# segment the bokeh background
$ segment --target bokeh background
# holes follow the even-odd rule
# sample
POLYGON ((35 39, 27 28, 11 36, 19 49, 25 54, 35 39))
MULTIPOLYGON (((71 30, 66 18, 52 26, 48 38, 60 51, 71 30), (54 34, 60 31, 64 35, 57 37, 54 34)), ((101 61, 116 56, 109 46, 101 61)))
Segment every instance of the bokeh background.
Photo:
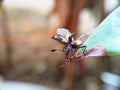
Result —
MULTIPOLYGON (((119 56, 113 57, 96 57, 88 58, 78 63, 73 63, 62 68, 58 67, 63 63, 65 59, 64 54, 59 52, 51 53, 51 49, 56 48, 61 48, 64 46, 50 38, 56 33, 57 28, 66 28, 70 30, 70 32, 76 32, 79 34, 76 38, 85 33, 96 28, 99 23, 111 12, 120 5, 120 0, 0 0, 0 83, 1 88, 4 83, 8 81, 32 83, 41 86, 48 87, 44 90, 54 90, 52 89, 59 90, 119 90, 120 88, 120 58, 119 56), (117 81, 115 77, 119 78, 117 81), (109 83, 113 81, 115 83, 109 83)), ((2 89, 5 90, 13 90, 8 87, 8 89, 2 89)), ((14 90, 19 90, 16 89, 21 87, 19 86, 14 90)), ((42 90, 44 89, 33 89, 36 90, 42 90)))

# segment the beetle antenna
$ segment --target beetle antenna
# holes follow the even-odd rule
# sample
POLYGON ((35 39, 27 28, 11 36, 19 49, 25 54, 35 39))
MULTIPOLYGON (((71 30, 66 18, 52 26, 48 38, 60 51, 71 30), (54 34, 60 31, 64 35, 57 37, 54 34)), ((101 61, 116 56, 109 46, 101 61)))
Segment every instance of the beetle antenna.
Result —
POLYGON ((63 50, 57 49, 52 49, 51 52, 59 51, 63 52, 63 50))

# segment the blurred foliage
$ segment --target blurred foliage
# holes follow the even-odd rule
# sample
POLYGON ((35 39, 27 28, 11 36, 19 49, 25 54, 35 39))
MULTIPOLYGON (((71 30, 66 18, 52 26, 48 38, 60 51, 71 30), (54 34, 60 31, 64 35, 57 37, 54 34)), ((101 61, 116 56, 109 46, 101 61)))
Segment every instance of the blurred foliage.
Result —
POLYGON ((104 52, 108 53, 106 54, 110 56, 116 55, 120 55, 120 46, 119 48, 120 40, 120 32, 119 28, 120 28, 119 22, 120 22, 119 20, 120 16, 120 7, 118 8, 105 19, 95 30, 90 36, 90 38, 89 36, 86 42, 85 40, 85 45, 87 46, 87 50, 92 48, 96 46, 103 46, 105 49, 106 50, 102 52, 104 52))

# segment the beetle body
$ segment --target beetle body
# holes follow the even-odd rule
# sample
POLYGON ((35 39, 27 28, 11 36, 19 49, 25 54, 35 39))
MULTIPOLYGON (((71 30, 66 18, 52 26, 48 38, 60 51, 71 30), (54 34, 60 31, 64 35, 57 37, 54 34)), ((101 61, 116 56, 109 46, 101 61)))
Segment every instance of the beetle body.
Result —
MULTIPOLYGON (((74 40, 74 38, 73 37, 77 34, 75 33, 70 33, 69 30, 65 29, 58 29, 57 32, 57 34, 52 37, 52 39, 56 40, 65 45, 64 49, 63 47, 63 52, 67 53, 66 54, 67 59, 70 51, 71 51, 73 57, 74 56, 75 58, 75 54, 74 50, 77 49, 82 48, 83 50, 83 55, 86 49, 86 46, 82 44, 82 41, 78 40, 74 40)), ((55 49, 51 51, 57 51, 55 49)))

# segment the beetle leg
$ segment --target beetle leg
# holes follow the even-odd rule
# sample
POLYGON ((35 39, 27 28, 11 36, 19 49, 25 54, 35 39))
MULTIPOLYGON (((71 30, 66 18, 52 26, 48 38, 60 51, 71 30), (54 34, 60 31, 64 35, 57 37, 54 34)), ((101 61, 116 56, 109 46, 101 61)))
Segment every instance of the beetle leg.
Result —
POLYGON ((84 55, 86 48, 85 44, 84 46, 81 47, 84 48, 83 53, 84 55))
POLYGON ((66 58, 68 55, 70 50, 68 49, 66 49, 66 47, 67 46, 63 47, 63 52, 67 53, 66 54, 66 58))
POLYGON ((85 45, 81 46, 78 46, 78 48, 82 48, 83 50, 83 55, 85 53, 86 47, 85 45))
POLYGON ((75 56, 75 54, 73 49, 71 49, 72 56, 76 57, 75 56))
POLYGON ((67 56, 65 63, 65 64, 69 64, 70 62, 69 58, 67 56))

